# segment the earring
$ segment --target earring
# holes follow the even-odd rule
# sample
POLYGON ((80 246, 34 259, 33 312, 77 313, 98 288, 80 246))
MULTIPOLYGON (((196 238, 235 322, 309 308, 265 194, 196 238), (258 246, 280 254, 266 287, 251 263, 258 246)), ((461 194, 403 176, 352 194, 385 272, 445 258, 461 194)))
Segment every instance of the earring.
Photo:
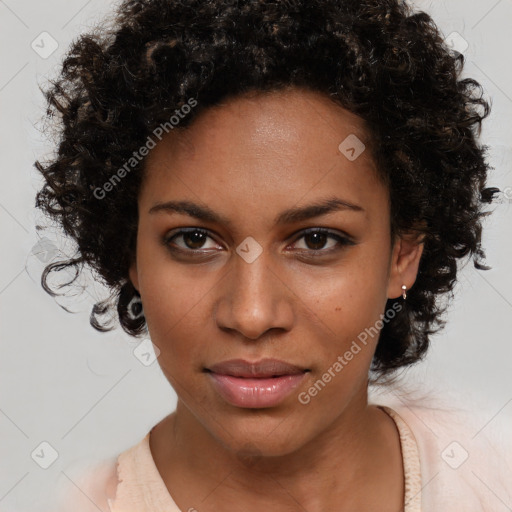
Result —
POLYGON ((134 321, 144 315, 142 303, 140 296, 134 295, 128 304, 127 309, 128 316, 134 321))
POLYGON ((406 289, 407 289, 406 285, 402 285, 402 296, 405 301, 407 295, 406 293, 406 289))

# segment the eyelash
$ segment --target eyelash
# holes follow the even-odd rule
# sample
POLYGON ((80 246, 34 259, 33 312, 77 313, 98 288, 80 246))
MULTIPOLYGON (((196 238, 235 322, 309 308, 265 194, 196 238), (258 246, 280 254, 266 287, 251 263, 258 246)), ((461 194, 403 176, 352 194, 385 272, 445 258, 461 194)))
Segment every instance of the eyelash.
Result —
MULTIPOLYGON (((354 241, 347 237, 331 231, 325 228, 309 228, 302 231, 298 237, 294 240, 294 244, 306 236, 310 234, 316 233, 328 235, 328 238, 335 239, 338 243, 338 245, 329 249, 299 249, 298 252, 305 253, 310 257, 319 257, 331 254, 347 246, 355 245, 354 241)), ((201 233, 213 239, 210 235, 208 230, 200 228, 193 227, 191 228, 183 228, 171 235, 165 236, 163 241, 165 246, 172 252, 185 253, 189 255, 204 255, 206 251, 199 249, 196 250, 174 246, 170 245, 173 240, 188 233, 201 233)))

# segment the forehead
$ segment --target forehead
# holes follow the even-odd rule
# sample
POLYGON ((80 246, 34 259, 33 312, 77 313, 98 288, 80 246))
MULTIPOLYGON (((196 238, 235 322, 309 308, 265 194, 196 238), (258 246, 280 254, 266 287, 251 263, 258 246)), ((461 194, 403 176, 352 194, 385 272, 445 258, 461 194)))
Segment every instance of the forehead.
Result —
POLYGON ((188 157, 193 157, 200 144, 202 150, 208 149, 216 154, 223 154, 225 149, 233 149, 234 145, 229 145, 230 140, 240 143, 242 138, 244 148, 292 150, 294 154, 301 153, 315 154, 315 150, 322 151, 328 145, 336 147, 347 135, 354 135, 368 144, 371 143, 363 119, 343 108, 324 94, 300 88, 290 88, 270 92, 254 91, 232 98, 208 108, 199 115, 188 128, 182 129, 180 127, 166 134, 158 145, 159 149, 151 153, 150 161, 176 151, 189 152, 188 157))
POLYGON ((300 89, 293 89, 268 93, 256 92, 237 97, 203 111, 188 128, 169 131, 149 154, 146 161, 144 190, 140 197, 144 202, 164 200, 182 194, 204 201, 211 200, 213 195, 220 199, 219 207, 255 199, 267 203, 296 202, 338 192, 352 202, 375 202, 376 195, 388 195, 378 177, 374 162, 369 150, 371 141, 362 119, 331 101, 328 97, 319 93, 300 89))

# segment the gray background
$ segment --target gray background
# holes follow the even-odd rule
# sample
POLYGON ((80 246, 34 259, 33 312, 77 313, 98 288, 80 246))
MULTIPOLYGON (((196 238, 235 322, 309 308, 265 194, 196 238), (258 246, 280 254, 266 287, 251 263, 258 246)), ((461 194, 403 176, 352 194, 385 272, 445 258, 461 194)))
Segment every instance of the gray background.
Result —
MULTIPOLYGON (((37 126, 45 104, 37 86, 53 75, 69 42, 109 10, 110 3, 103 0, 31 2, 0 0, 0 49, 2 57, 0 72, 0 131, 1 150, 0 224, 2 243, 0 278, 1 391, 0 412, 0 511, 42 510, 49 503, 57 482, 72 484, 76 462, 113 456, 137 442, 161 418, 174 409, 177 398, 154 361, 151 365, 138 342, 118 330, 102 335, 89 326, 90 306, 108 292, 96 284, 75 298, 53 299, 44 292, 39 282, 45 260, 73 251, 70 243, 59 239, 58 232, 37 234, 34 225, 41 219, 34 207, 34 196, 41 182, 32 165, 52 148, 37 126), (59 454, 47 470, 40 467, 51 462, 53 452, 46 442, 59 454), (56 302, 77 312, 68 314, 56 302), (53 44, 59 46, 48 56, 53 44)), ((511 37, 512 0, 489 0, 470 3, 466 0, 414 1, 418 7, 432 14, 446 36, 456 32, 468 42, 466 73, 481 82, 492 101, 493 113, 484 124, 483 142, 491 146, 491 161, 495 168, 489 182, 508 191, 484 225, 484 246, 491 271, 479 272, 469 263, 463 270, 445 332, 435 337, 427 360, 405 374, 404 385, 423 390, 450 401, 450 393, 463 396, 494 423, 512 415, 511 361, 512 293, 512 165, 511 130, 512 104, 511 37)))

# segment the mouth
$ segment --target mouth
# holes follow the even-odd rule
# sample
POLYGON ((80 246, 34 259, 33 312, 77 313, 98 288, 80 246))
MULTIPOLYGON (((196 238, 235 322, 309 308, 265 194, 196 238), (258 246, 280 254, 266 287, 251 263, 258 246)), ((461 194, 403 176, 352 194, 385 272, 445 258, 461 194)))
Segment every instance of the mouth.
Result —
POLYGON ((277 359, 264 359, 253 363, 240 359, 234 359, 215 364, 205 369, 215 390, 226 402, 237 407, 246 408, 265 408, 277 406, 287 398, 301 383, 310 370, 277 359))
POLYGON ((275 378, 290 375, 296 375, 310 370, 276 359, 263 359, 257 362, 252 363, 241 359, 232 359, 211 366, 205 369, 208 372, 235 377, 246 378, 275 378))

